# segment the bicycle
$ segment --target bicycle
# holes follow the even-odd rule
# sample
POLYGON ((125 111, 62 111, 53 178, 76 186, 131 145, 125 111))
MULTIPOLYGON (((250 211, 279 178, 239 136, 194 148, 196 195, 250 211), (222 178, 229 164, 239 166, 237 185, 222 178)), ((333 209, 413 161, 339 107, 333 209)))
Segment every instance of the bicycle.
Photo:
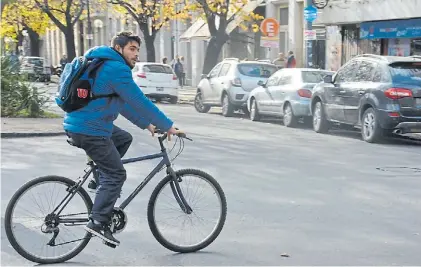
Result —
MULTIPOLYGON (((227 211, 227 205, 225 195, 219 183, 210 175, 200 170, 194 169, 182 169, 175 172, 172 167, 172 162, 182 151, 184 147, 184 138, 193 141, 184 134, 177 134, 174 147, 180 139, 180 149, 175 158, 171 160, 164 144, 168 134, 156 129, 161 152, 159 153, 133 158, 123 159, 123 164, 131 163, 161 158, 163 158, 157 165, 123 202, 113 210, 112 219, 109 226, 114 234, 122 233, 128 223, 128 218, 124 210, 154 176, 166 167, 166 176, 157 184, 150 197, 147 208, 147 218, 149 227, 156 240, 164 247, 174 252, 189 253, 204 249, 212 243, 219 235, 225 223, 227 211), (168 183, 170 191, 168 198, 172 200, 170 206, 182 211, 182 215, 188 216, 188 221, 192 222, 197 217, 199 212, 205 210, 194 206, 197 202, 193 202, 188 196, 189 190, 182 190, 180 186, 189 183, 188 175, 201 179, 212 187, 221 207, 217 212, 219 217, 211 231, 205 238, 195 243, 186 245, 176 243, 168 238, 169 234, 174 234, 178 232, 171 232, 164 237, 163 230, 157 224, 157 217, 156 210, 159 197, 168 183)), ((5 229, 7 237, 13 248, 22 256, 30 261, 43 264, 61 263, 70 260, 81 252, 87 245, 93 236, 80 227, 84 233, 83 237, 66 242, 62 242, 60 233, 67 233, 61 228, 67 226, 71 227, 84 226, 89 220, 89 215, 93 204, 90 196, 82 186, 91 174, 97 172, 97 167, 93 161, 89 160, 84 175, 74 180, 65 177, 52 175, 37 178, 26 183, 16 191, 8 204, 5 215, 5 229), (61 200, 58 205, 48 204, 49 212, 45 215, 39 217, 42 221, 41 225, 33 225, 32 221, 24 221, 35 229, 40 228, 42 237, 46 237, 46 245, 47 251, 51 248, 61 248, 74 243, 79 242, 77 246, 70 251, 58 256, 52 256, 42 257, 26 250, 23 243, 19 243, 13 230, 22 224, 12 227, 13 219, 13 214, 21 198, 31 189, 45 184, 52 183, 55 189, 59 184, 64 186, 67 195, 63 198, 54 197, 61 200), (68 214, 63 212, 68 206, 71 200, 76 200, 75 195, 80 196, 86 208, 86 212, 76 212, 71 207, 68 214)), ((47 208, 44 202, 38 203, 37 199, 38 195, 32 193, 32 198, 29 203, 34 207, 38 207, 43 210, 47 208)), ((29 235, 24 235, 24 240, 31 241, 30 235, 39 235, 31 231, 29 235)), ((115 246, 106 242, 102 242, 109 246, 115 248, 115 246)), ((70 137, 67 141, 72 146, 72 141, 70 137)), ((48 198, 53 199, 55 194, 51 194, 48 198)), ((203 225, 207 220, 199 220, 203 225)), ((195 195, 199 192, 195 190, 195 195)), ((25 225, 24 229, 29 228, 25 225)))

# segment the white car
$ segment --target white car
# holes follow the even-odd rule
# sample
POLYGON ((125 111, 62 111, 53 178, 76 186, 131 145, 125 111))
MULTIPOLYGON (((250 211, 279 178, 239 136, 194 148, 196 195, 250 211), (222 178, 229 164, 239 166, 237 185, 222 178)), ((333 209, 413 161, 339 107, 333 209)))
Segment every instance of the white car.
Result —
POLYGON ((175 104, 178 102, 178 82, 177 77, 174 72, 172 68, 168 65, 159 63, 147 62, 138 62, 132 70, 133 79, 147 97, 155 99, 156 101, 160 101, 165 98, 169 99, 170 103, 175 104))

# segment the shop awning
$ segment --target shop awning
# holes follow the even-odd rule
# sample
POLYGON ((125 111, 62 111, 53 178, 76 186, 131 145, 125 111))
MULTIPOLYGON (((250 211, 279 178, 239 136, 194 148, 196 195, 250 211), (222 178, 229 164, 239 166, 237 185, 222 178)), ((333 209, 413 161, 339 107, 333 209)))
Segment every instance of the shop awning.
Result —
MULTIPOLYGON (((180 37, 180 41, 188 42, 192 40, 208 40, 210 37, 210 33, 206 21, 200 18, 199 17, 180 37)), ((251 0, 245 4, 241 10, 235 14, 228 15, 229 19, 230 17, 235 16, 233 21, 229 23, 226 30, 227 34, 230 34, 243 20, 243 15, 253 12, 258 6, 264 2, 264 0, 251 0)))
POLYGON ((385 21, 365 22, 361 23, 360 30, 360 39, 364 39, 399 38, 410 38, 421 37, 421 19, 417 18, 418 19, 394 20, 385 21))

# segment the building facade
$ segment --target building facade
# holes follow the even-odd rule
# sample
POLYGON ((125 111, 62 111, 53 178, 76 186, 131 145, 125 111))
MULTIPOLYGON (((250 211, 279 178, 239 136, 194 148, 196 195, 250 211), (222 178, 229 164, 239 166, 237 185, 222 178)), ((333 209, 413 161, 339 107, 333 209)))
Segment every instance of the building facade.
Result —
POLYGON ((392 55, 405 56, 421 54, 421 1, 416 0, 331 0, 326 8, 321 11, 317 19, 314 23, 320 27, 325 27, 327 35, 326 52, 326 68, 330 70, 336 70, 347 61, 358 54, 369 53, 384 55, 392 55))

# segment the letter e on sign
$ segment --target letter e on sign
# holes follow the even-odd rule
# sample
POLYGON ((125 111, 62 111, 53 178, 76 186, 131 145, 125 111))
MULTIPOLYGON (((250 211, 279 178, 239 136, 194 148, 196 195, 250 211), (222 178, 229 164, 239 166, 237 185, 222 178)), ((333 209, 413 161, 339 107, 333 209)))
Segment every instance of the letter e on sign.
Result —
POLYGON ((264 36, 269 37, 276 37, 279 33, 279 24, 277 20, 273 18, 266 18, 261 22, 260 29, 264 36))

